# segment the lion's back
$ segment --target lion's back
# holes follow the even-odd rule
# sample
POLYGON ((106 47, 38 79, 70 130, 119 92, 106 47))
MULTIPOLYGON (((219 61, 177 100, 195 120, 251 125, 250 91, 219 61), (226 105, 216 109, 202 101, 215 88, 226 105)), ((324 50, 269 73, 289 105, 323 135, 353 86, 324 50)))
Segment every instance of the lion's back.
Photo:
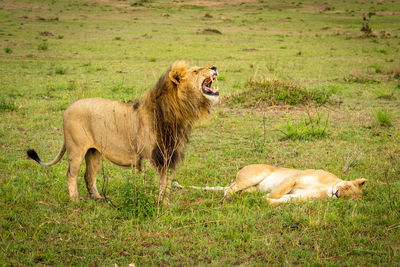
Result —
POLYGON ((119 102, 114 100, 99 98, 87 98, 85 99, 81 99, 71 104, 64 112, 64 120, 69 119, 82 119, 87 118, 96 119, 96 117, 105 117, 114 113, 125 113, 128 107, 130 107, 129 104, 119 102))
POLYGON ((101 131, 109 127, 113 128, 125 121, 132 112, 132 105, 112 100, 99 98, 88 98, 79 100, 71 104, 64 112, 63 119, 64 129, 69 128, 75 128, 85 126, 86 130, 91 130, 101 131))

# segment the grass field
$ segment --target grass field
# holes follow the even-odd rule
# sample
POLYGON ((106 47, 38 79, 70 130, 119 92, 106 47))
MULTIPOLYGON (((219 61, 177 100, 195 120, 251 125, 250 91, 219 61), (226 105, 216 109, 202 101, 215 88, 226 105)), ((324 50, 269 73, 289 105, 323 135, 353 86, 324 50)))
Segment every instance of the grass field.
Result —
MULTIPOLYGON (((400 266, 400 1, 307 1, 196 1, 163 1, 63 0, 19 1, 1 0, 0 8, 0 266, 40 265, 123 266, 169 265, 244 265, 293 265, 400 266), (222 193, 185 190, 172 192, 170 208, 164 208, 158 217, 154 216, 152 187, 143 185, 141 175, 132 170, 118 168, 105 160, 97 185, 113 203, 90 201, 70 202, 66 185, 67 159, 50 168, 41 167, 26 157, 27 148, 35 148, 44 161, 52 160, 62 143, 62 112, 75 100, 88 97, 103 97, 127 102, 141 96, 174 61, 182 58, 193 65, 217 65, 220 75, 219 88, 223 101, 214 108, 210 117, 194 127, 185 155, 185 161, 179 166, 173 178, 183 185, 229 185, 240 168, 248 164, 261 163, 303 169, 325 169, 347 180, 363 177, 368 178, 363 198, 359 200, 310 201, 271 207, 257 194, 239 194, 221 204, 222 193), (295 96, 264 94, 271 82, 296 91, 295 96), (360 31, 364 13, 373 12, 368 22, 372 32, 367 36, 360 31), (311 98, 298 104, 298 90, 311 98), (134 198, 134 180, 139 194, 138 202, 134 198)), ((80 195, 88 198, 84 182, 79 180, 80 195)), ((148 167, 146 179, 152 182, 153 171, 148 167)))

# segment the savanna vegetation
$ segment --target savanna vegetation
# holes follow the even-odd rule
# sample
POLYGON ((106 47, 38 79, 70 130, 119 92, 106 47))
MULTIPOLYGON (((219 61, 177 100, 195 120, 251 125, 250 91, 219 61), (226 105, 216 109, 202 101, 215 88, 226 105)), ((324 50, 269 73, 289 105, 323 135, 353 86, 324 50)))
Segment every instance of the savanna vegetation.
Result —
MULTIPOLYGON (((270 265, 373 265, 395 266, 400 264, 400 51, 400 2, 396 0, 248 1, 69 0, 2 0, 0 7, 0 266, 43 265, 123 266, 170 265, 261 266, 270 265), (229 185, 240 168, 248 164, 259 163, 302 169, 325 169, 346 180, 364 177, 368 179, 363 198, 356 200, 318 200, 272 207, 258 194, 238 194, 221 204, 222 193, 187 190, 173 190, 170 205, 156 214, 157 176, 148 164, 142 174, 132 169, 121 169, 104 159, 98 180, 98 187, 108 200, 70 202, 66 185, 67 159, 47 169, 27 159, 26 150, 34 147, 45 161, 53 159, 62 142, 62 112, 73 102, 81 98, 100 97, 129 102, 141 96, 172 63, 179 59, 187 60, 191 65, 217 65, 220 74, 218 84, 222 100, 209 116, 194 127, 184 160, 173 176, 182 185, 229 185)), ((84 180, 80 179, 80 194, 87 198, 84 180)))

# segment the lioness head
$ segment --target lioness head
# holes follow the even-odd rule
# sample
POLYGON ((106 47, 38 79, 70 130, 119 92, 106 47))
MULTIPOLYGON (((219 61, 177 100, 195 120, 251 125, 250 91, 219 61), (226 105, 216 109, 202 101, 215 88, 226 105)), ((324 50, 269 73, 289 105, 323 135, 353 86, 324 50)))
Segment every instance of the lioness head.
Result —
POLYGON ((335 185, 332 190, 332 197, 336 198, 343 197, 350 197, 357 198, 361 197, 362 193, 362 187, 366 181, 365 177, 360 179, 358 179, 351 181, 343 181, 335 185))
POLYGON ((210 104, 214 104, 218 103, 219 99, 219 93, 218 89, 215 89, 213 85, 217 80, 218 73, 217 71, 217 67, 213 65, 205 67, 189 67, 185 62, 179 61, 172 65, 171 69, 169 73, 169 79, 171 80, 172 84, 176 86, 178 90, 178 96, 183 100, 187 97, 192 97, 196 96, 200 98, 206 98, 210 104))

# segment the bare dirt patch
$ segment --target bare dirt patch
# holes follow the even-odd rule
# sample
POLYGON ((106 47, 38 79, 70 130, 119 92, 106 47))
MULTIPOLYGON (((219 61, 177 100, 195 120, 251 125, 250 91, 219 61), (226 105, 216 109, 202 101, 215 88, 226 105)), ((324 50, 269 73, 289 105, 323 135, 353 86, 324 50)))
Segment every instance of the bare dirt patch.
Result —
POLYGON ((247 4, 255 3, 259 3, 258 2, 257 0, 249 0, 245 1, 239 0, 234 0, 228 1, 230 0, 214 1, 208 1, 195 0, 191 1, 187 1, 180 3, 175 3, 178 5, 191 5, 205 7, 223 7, 235 5, 238 5, 244 2, 247 4))

